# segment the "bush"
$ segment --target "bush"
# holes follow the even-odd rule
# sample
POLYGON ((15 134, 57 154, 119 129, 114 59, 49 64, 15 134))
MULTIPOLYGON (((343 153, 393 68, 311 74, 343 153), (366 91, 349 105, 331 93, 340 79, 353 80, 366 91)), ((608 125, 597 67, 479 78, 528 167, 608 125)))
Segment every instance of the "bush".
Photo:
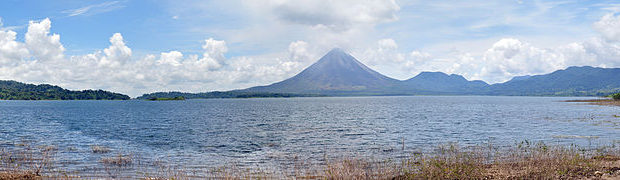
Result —
POLYGON ((614 93, 616 94, 612 94, 611 97, 615 100, 620 100, 620 93, 614 93))

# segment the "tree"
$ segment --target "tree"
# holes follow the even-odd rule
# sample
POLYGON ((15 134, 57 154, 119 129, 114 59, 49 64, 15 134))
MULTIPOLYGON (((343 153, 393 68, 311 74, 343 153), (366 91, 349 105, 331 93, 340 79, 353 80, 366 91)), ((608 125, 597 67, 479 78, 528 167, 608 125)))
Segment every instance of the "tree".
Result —
POLYGON ((612 94, 611 97, 615 100, 620 100, 620 93, 614 93, 616 94, 612 94))

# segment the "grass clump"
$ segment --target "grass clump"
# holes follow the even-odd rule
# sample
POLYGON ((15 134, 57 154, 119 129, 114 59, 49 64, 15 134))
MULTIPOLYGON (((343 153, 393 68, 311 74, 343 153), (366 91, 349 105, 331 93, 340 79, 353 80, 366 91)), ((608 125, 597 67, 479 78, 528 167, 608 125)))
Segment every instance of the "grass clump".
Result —
POLYGON ((40 146, 36 148, 24 143, 23 146, 17 146, 20 148, 11 150, 3 149, 0 150, 0 179, 36 179, 41 177, 43 173, 54 168, 52 166, 54 161, 53 159, 57 149, 55 146, 40 146))
POLYGON ((0 172, 0 180, 20 179, 23 180, 37 179, 38 176, 32 172, 31 171, 15 170, 11 170, 13 171, 0 172))
POLYGON ((484 163, 485 161, 482 151, 462 151, 454 144, 450 144, 448 145, 440 145, 438 148, 438 153, 434 155, 427 155, 419 154, 415 155, 404 162, 404 175, 400 179, 481 179, 485 177, 486 167, 484 163))
POLYGON ((343 160, 335 161, 327 164, 324 171, 324 175, 319 175, 321 174, 306 176, 315 178, 322 177, 326 179, 384 179, 387 177, 397 177, 400 173, 398 166, 391 161, 374 161, 362 159, 345 159, 343 160))
POLYGON ((132 156, 119 154, 116 156, 104 158, 101 159, 100 162, 107 165, 119 166, 119 167, 131 165, 133 161, 132 156))
MULTIPOLYGON (((593 149, 586 149, 575 146, 550 146, 542 142, 534 143, 526 140, 513 146, 506 147, 478 146, 462 148, 455 144, 439 145, 434 152, 422 153, 415 153, 405 157, 399 157, 395 160, 374 160, 372 155, 355 158, 343 158, 329 159, 325 154, 325 161, 317 164, 303 160, 297 162, 298 158, 291 158, 295 162, 292 168, 253 167, 239 166, 232 164, 213 169, 202 167, 184 170, 182 166, 174 166, 165 162, 143 164, 138 156, 121 154, 108 156, 99 159, 99 163, 108 175, 100 176, 93 172, 79 172, 81 176, 87 177, 121 179, 137 178, 152 179, 609 179, 620 178, 620 149, 616 146, 604 146, 593 149)), ((51 158, 45 154, 53 152, 58 148, 47 146, 41 146, 36 151, 26 146, 23 151, 0 151, 0 179, 30 179, 54 177, 50 170, 51 158)))
POLYGON ((91 145, 91 149, 93 153, 100 154, 109 153, 111 150, 108 148, 104 146, 97 145, 93 145, 92 147, 91 145))
POLYGON ((362 159, 336 161, 327 163, 324 174, 316 176, 326 179, 573 179, 596 178, 620 178, 620 151, 615 147, 606 147, 595 150, 589 150, 581 149, 575 146, 549 146, 541 142, 535 143, 525 141, 515 146, 506 148, 486 147, 471 147, 464 150, 454 144, 442 145, 438 146, 437 152, 429 154, 415 154, 403 160, 400 164, 395 162, 391 163, 367 161, 362 159))

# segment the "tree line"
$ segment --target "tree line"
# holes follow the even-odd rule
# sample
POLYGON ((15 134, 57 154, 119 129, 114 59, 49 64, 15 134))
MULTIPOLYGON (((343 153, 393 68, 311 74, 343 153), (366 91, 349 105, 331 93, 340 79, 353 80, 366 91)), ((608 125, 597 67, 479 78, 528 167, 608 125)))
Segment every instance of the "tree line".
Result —
POLYGON ((24 83, 13 81, 0 80, 0 99, 5 100, 127 100, 131 98, 127 95, 101 90, 90 90, 74 91, 65 89, 57 86, 46 84, 37 85, 24 83))

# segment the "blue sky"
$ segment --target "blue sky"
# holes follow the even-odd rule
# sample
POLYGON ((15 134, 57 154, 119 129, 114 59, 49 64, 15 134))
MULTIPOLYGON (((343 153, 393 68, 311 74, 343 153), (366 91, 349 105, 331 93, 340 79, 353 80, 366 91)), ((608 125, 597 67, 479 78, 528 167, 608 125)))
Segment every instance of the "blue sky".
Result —
POLYGON ((177 90, 195 92, 241 88, 267 84, 290 77, 315 61, 331 48, 338 47, 345 49, 361 61, 380 72, 398 79, 406 79, 422 71, 439 71, 464 75, 467 79, 478 79, 493 83, 502 82, 519 75, 547 73, 570 66, 620 67, 618 38, 620 1, 475 1, 331 0, 262 0, 202 1, 198 0, 178 1, 134 1, 130 0, 94 1, 26 1, 8 0, 0 2, 1 33, 0 50, 0 69, 6 69, 0 75, 0 79, 12 79, 34 83, 53 83, 76 89, 107 89, 127 93, 133 96, 154 91, 177 90), (121 74, 107 77, 112 71, 121 74), (26 37, 28 33, 32 35, 29 41, 26 37))

